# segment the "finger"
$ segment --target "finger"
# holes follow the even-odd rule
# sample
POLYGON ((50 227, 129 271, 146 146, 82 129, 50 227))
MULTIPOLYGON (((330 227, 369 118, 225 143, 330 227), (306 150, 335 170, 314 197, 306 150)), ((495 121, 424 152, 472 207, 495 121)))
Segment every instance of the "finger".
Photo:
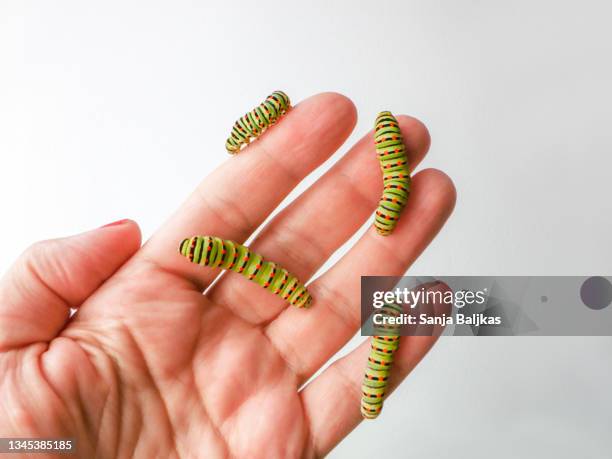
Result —
MULTIPOLYGON (((373 134, 369 132, 329 171, 266 226, 251 246, 256 251, 284 267, 297 276, 302 282, 306 282, 329 257, 369 219, 378 202, 382 188, 382 178, 374 147, 373 134)), ((278 315, 287 304, 280 298, 274 297, 254 283, 245 282, 238 276, 225 276, 209 293, 213 301, 227 305, 239 315, 252 323, 264 323, 278 315)), ((429 147, 430 137, 424 124, 412 117, 400 116, 398 120, 404 136, 407 152, 412 170, 423 159, 429 147)))
MULTIPOLYGON (((301 394, 306 418, 310 420, 311 443, 316 457, 323 457, 361 422, 362 418, 360 411, 361 386, 368 355, 370 351, 369 339, 348 355, 336 361, 302 390, 301 394)), ((396 352, 389 383, 389 390, 392 391, 414 368, 434 344, 438 337, 422 336, 401 337, 399 348, 396 352)))
POLYGON ((312 97, 300 103, 287 113, 278 124, 272 127, 259 139, 235 156, 230 158, 202 182, 187 200, 170 219, 152 238, 138 255, 165 269, 190 279, 202 289, 219 274, 218 270, 187 263, 183 257, 178 256, 177 249, 181 239, 195 235, 212 235, 242 243, 253 232, 301 180, 330 156, 346 139, 352 130, 356 121, 356 110, 350 99, 335 93, 324 93, 312 97))
POLYGON ((358 330, 360 322, 360 286, 361 276, 402 276, 440 230, 452 211, 455 201, 455 190, 451 180, 441 172, 431 168, 414 175, 411 195, 404 213, 392 235, 385 237, 378 235, 374 228, 370 228, 352 249, 336 264, 308 287, 316 301, 307 315, 291 308, 284 310, 266 329, 267 335, 301 379, 307 379, 342 347, 358 330))
POLYGON ((137 251, 140 245, 140 231, 136 223, 127 220, 71 237, 41 242, 34 245, 22 255, 0 281, 0 352, 28 345, 37 342, 47 342, 54 338, 64 326, 69 317, 70 308, 76 308, 137 251))

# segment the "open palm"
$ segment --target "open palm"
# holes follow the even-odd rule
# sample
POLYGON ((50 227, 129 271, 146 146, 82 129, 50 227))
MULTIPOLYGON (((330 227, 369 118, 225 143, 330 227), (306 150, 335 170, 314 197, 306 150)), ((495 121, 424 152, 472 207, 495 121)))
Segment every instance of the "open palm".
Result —
MULTIPOLYGON (((308 286, 315 301, 310 309, 289 308, 282 300, 236 274, 227 273, 211 285, 220 271, 190 264, 176 252, 182 238, 198 234, 213 235, 242 242, 253 233, 301 179, 317 167, 342 145, 357 122, 354 104, 339 94, 325 93, 310 98, 297 105, 263 137, 210 175, 142 248, 137 224, 128 220, 68 238, 34 244, 0 282, 0 437, 75 437, 80 457, 266 457, 317 457, 325 454, 359 423, 360 386, 367 353, 367 343, 334 363, 307 384, 303 384, 355 334, 359 326, 360 275, 402 275, 435 235, 452 210, 456 192, 445 174, 431 169, 416 173, 408 206, 393 236, 383 238, 370 228, 336 264, 308 286), (70 319, 70 307, 79 311, 70 319)), ((370 216, 380 197, 382 182, 370 132, 332 168, 264 227, 250 246, 268 259, 279 263, 306 282, 336 250, 348 240, 370 216)), ((394 366, 393 386, 406 376, 433 344, 434 337, 404 337, 394 366)), ((422 123, 405 115, 399 118, 412 168, 424 157, 430 137, 422 123)))

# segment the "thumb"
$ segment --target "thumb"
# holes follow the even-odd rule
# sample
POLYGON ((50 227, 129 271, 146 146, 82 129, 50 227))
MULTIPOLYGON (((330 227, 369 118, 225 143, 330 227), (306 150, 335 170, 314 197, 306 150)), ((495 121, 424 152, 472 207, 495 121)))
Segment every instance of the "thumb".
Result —
POLYGON ((128 220, 122 220, 97 229, 66 238, 50 240, 36 243, 25 251, 0 281, 0 352, 28 345, 39 341, 47 342, 54 338, 63 328, 70 315, 70 308, 76 308, 139 249, 141 241, 140 230, 135 222, 128 220))

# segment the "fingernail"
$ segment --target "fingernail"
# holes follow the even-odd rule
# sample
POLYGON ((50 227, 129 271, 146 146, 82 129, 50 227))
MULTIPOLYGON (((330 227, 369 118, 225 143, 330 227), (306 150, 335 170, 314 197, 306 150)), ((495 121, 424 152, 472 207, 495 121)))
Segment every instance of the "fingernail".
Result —
POLYGON ((101 228, 105 228, 114 226, 118 226, 123 224, 129 221, 129 219, 121 219, 116 221, 115 221, 102 226, 101 227, 101 228))

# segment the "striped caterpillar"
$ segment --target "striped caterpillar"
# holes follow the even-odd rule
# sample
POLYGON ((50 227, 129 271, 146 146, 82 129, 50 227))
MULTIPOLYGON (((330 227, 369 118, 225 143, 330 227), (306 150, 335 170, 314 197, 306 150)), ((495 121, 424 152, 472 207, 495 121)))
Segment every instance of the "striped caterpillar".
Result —
POLYGON ((195 236, 184 240, 180 243, 179 250, 180 254, 186 257, 190 261, 200 265, 230 270, 241 274, 248 279, 269 290, 291 304, 298 307, 308 307, 313 299, 303 284, 293 275, 283 268, 272 262, 264 261, 261 255, 251 251, 248 247, 229 240, 208 236, 195 236))
MULTIPOLYGON (((374 336, 372 336, 370 344, 370 352, 362 385, 361 413, 364 419, 375 419, 381 412, 387 388, 388 380, 395 353, 399 346, 399 333, 400 325, 378 325, 374 324, 374 336)), ((385 304, 377 313, 386 317, 398 317, 402 312, 401 307, 393 304, 385 304)))
POLYGON ((291 107, 289 98, 283 91, 275 91, 270 95, 260 105, 244 115, 236 121, 226 142, 226 149, 231 154, 235 154, 239 152, 243 146, 247 145, 251 140, 258 137, 271 125, 275 124, 291 107))
POLYGON ((376 118, 374 135, 377 155, 383 175, 383 192, 376 212, 374 225, 378 233, 384 236, 390 235, 393 231, 407 202, 411 184, 410 171, 401 132, 396 118, 389 111, 382 111, 376 118))

